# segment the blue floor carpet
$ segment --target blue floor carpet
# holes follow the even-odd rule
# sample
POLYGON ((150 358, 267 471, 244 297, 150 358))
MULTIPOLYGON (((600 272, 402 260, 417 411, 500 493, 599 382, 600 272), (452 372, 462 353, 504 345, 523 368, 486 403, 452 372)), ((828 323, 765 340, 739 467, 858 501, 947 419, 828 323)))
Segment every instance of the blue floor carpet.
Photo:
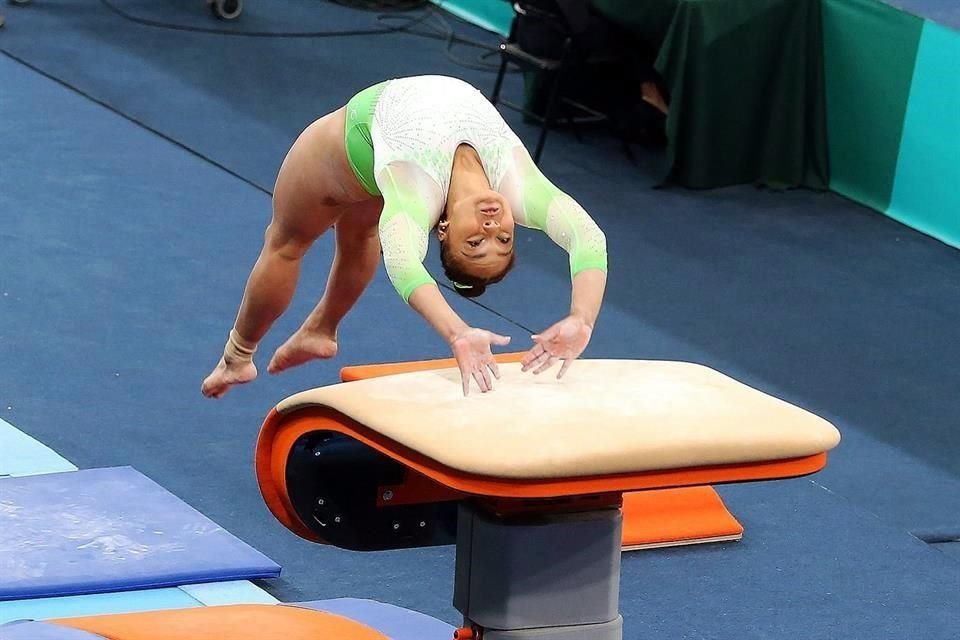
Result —
MULTIPOLYGON (((0 337, 0 415, 83 467, 131 464, 285 567, 285 576, 267 587, 283 601, 349 596, 377 598, 457 622, 450 603, 452 549, 358 555, 299 542, 274 521, 260 500, 249 465, 258 424, 273 403, 298 389, 334 381, 343 363, 446 356, 445 346, 397 299, 382 273, 343 329, 339 362, 314 364, 278 377, 266 376, 215 404, 199 397, 199 383, 218 357, 269 212, 269 187, 289 142, 307 122, 346 99, 356 88, 391 75, 433 72, 457 74, 485 88, 493 77, 458 67, 443 56, 443 43, 399 34, 364 40, 260 40, 180 34, 127 25, 95 4, 66 0, 12 11, 0 48, 173 139, 165 140, 8 58, 0 58, 0 115, 4 171, 0 173, 0 212, 15 212, 0 227, 2 287, 0 337)), ((633 555, 625 563, 623 602, 629 637, 749 638, 917 637, 938 640, 956 617, 955 602, 943 596, 959 584, 955 558, 908 535, 907 531, 960 527, 960 443, 952 426, 959 409, 960 258, 955 251, 834 196, 804 192, 768 193, 744 187, 703 193, 653 190, 652 156, 631 168, 611 141, 592 136, 584 145, 561 133, 548 143, 544 167, 553 180, 575 194, 608 231, 612 268, 608 302, 588 355, 697 360, 814 410, 837 423, 846 436, 826 471, 809 481, 722 489, 748 530, 744 544, 633 555)), ((481 299, 492 311, 457 300, 467 320, 522 340, 566 311, 566 258, 539 235, 524 234, 515 275, 481 299)), ((311 29, 376 25, 371 17, 325 3, 263 0, 249 5, 246 27, 311 29)), ((262 347, 267 356, 295 327, 318 297, 332 249, 327 238, 311 256, 297 300, 262 347)), ((159 6, 129 1, 138 14, 209 25, 192 1, 159 6)))
POLYGON ((828 638, 919 638, 945 640, 955 637, 960 620, 955 594, 960 584, 960 565, 944 560, 943 554, 807 479, 726 487, 723 493, 730 508, 741 515, 747 534, 740 543, 659 550, 648 554, 630 554, 624 559, 621 599, 631 638, 743 639, 828 638))

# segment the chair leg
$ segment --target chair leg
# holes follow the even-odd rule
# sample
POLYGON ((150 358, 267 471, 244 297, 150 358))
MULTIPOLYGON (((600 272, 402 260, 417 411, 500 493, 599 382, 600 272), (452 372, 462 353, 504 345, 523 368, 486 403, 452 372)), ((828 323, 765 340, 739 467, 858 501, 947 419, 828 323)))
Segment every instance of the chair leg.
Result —
POLYGON ((633 152, 632 148, 630 144, 625 138, 621 138, 621 142, 622 148, 625 154, 632 165, 636 166, 636 158, 633 152))
POLYGON ((553 121, 553 116, 560 93, 565 65, 561 64, 559 69, 556 71, 556 75, 552 84, 545 109, 540 135, 533 155, 535 163, 539 163, 540 158, 547 134, 553 121))
POLYGON ((506 72, 508 64, 506 57, 501 56, 501 62, 496 79, 492 94, 490 100, 493 105, 496 106, 499 100, 503 82, 506 72))
POLYGON ((579 124, 577 123, 572 115, 568 115, 567 119, 567 123, 570 128, 573 132, 576 138, 579 143, 583 143, 583 138, 579 124))

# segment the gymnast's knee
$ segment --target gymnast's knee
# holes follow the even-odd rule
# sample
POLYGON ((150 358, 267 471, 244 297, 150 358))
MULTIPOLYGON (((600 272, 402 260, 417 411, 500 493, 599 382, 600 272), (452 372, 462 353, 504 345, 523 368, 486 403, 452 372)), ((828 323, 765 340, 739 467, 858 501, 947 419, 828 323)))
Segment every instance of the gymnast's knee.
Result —
POLYGON ((262 255, 269 258, 289 262, 298 262, 302 260, 314 242, 315 238, 293 232, 283 224, 273 221, 267 227, 264 233, 264 243, 262 255))

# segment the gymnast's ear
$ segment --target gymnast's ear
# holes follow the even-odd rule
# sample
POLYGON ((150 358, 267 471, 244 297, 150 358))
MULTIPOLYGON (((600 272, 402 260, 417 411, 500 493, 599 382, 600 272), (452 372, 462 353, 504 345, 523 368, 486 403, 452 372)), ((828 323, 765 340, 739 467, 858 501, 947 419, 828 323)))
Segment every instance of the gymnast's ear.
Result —
POLYGON ((440 242, 444 242, 447 237, 447 232, 449 225, 449 221, 443 217, 438 223, 436 229, 437 233, 437 237, 440 242))

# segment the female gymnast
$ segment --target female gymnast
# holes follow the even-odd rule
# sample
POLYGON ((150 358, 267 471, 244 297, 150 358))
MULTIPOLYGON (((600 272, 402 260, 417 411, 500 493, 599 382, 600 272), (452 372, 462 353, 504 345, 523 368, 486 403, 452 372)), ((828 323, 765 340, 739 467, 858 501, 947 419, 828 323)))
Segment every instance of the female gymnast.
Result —
POLYGON ((219 398, 234 385, 250 382, 258 374, 252 358, 261 339, 292 300, 302 260, 312 243, 332 226, 335 230, 335 254, 323 296, 298 330, 274 353, 267 370, 273 374, 317 358, 331 358, 337 354, 337 327, 376 274, 381 253, 389 279, 404 301, 425 319, 449 345, 460 369, 465 396, 473 379, 483 393, 492 389, 493 379, 499 376, 490 345, 507 345, 509 338, 467 325, 447 303, 423 264, 432 230, 439 240, 444 271, 458 293, 472 298, 503 278, 514 264, 514 224, 541 230, 569 253, 572 282, 570 314, 533 338, 534 344, 522 361, 522 371, 544 372, 561 360, 560 377, 586 348, 602 303, 606 280, 607 255, 604 234, 583 209, 542 175, 517 137, 482 93, 461 80, 442 76, 420 76, 386 81, 361 91, 343 107, 311 124, 300 134, 283 161, 274 190, 272 219, 266 230, 263 248, 248 279, 240 308, 219 363, 201 385, 204 396, 219 398))

